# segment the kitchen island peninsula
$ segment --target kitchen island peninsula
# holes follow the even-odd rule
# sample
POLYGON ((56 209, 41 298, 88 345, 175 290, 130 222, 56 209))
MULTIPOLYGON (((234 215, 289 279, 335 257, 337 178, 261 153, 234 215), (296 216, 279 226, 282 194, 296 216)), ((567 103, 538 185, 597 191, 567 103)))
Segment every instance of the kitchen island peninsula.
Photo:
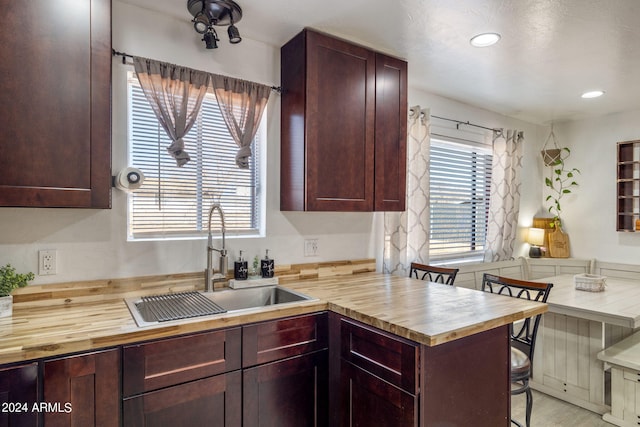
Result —
POLYGON ((310 301, 235 312, 141 328, 137 327, 122 299, 127 296, 202 288, 202 274, 87 282, 72 284, 30 286, 17 295, 13 318, 1 320, 0 353, 0 383, 9 398, 17 396, 48 402, 48 382, 77 384, 79 378, 90 378, 101 398, 85 394, 82 406, 59 395, 55 398, 72 404, 70 413, 44 414, 45 419, 81 416, 91 407, 92 414, 113 419, 111 425, 135 425, 142 420, 147 423, 159 414, 183 413, 188 406, 194 415, 198 412, 189 396, 201 392, 205 408, 216 408, 227 416, 216 418, 216 425, 262 425, 275 419, 282 425, 364 425, 374 420, 380 425, 445 425, 508 426, 510 413, 509 376, 509 323, 546 311, 547 305, 486 293, 371 272, 350 275, 287 281, 280 284, 318 299, 310 301))

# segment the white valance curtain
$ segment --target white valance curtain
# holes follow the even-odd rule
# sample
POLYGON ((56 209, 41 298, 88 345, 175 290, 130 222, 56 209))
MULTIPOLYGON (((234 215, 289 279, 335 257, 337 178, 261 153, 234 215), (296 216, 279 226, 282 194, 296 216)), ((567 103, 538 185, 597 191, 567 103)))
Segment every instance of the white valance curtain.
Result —
POLYGON ((521 191, 521 176, 524 140, 524 134, 519 130, 495 130, 493 138, 493 159, 490 204, 488 219, 487 242, 487 249, 485 253, 485 262, 507 260, 513 257, 518 222, 521 191))
POLYGON ((239 148, 236 158, 237 165, 241 168, 249 168, 248 160, 251 155, 251 143, 254 137, 271 92, 271 87, 261 84, 191 69, 146 58, 133 57, 135 71, 143 91, 161 125, 173 142, 167 149, 176 160, 178 166, 182 166, 190 160, 190 156, 185 150, 183 137, 188 133, 197 118, 203 99, 211 83, 224 119, 231 135, 239 148))
POLYGON ((429 197, 430 110, 414 106, 409 110, 407 150, 408 154, 407 169, 407 189, 406 212, 384 212, 385 238, 383 261, 383 272, 392 274, 408 276, 411 262, 427 263, 429 258, 429 223, 430 219, 429 206, 430 202, 429 197))

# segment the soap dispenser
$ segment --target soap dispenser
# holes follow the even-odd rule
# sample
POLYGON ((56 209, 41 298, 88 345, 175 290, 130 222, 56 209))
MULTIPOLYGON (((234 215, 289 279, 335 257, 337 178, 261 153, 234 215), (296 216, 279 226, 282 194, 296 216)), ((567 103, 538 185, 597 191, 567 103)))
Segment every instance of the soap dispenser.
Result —
POLYGON ((239 280, 247 280, 248 272, 247 261, 243 259, 242 252, 241 250, 238 260, 234 262, 234 279, 239 280))
POLYGON ((272 278, 274 275, 274 260, 269 258, 269 253, 268 255, 269 250, 267 249, 266 251, 265 258, 261 260, 261 277, 264 278, 272 278))

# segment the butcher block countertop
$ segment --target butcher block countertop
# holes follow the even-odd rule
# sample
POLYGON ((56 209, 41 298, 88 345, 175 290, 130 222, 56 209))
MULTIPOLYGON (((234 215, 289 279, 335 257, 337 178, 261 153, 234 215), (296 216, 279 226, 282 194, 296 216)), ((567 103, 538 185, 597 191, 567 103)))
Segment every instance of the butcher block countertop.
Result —
POLYGON ((281 285, 319 299, 289 305, 267 307, 172 322, 141 328, 136 325, 122 298, 155 293, 202 289, 202 274, 190 274, 105 281, 80 282, 68 284, 31 286, 19 290, 14 296, 13 317, 0 319, 0 364, 29 360, 214 329, 326 310, 330 310, 428 346, 434 346, 510 323, 517 320, 547 311, 547 305, 482 292, 371 272, 353 274, 306 278, 302 275, 292 278, 282 277, 281 285))

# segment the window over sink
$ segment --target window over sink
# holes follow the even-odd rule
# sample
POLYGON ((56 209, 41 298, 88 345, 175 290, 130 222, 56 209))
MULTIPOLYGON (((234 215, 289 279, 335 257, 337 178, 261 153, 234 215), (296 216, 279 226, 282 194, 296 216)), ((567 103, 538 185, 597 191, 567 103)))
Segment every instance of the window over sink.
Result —
MULTIPOLYGON (((129 164, 142 170, 145 175, 143 187, 128 195, 128 236, 129 240, 206 237, 209 207, 214 203, 220 203, 224 211, 227 236, 242 235, 254 236, 261 235, 263 228, 264 197, 261 183, 264 178, 263 163, 263 152, 266 136, 265 113, 253 143, 249 169, 241 169, 236 166, 235 157, 238 148, 228 132, 213 92, 207 93, 196 122, 183 141, 193 160, 180 168, 166 150, 171 142, 157 120, 133 72, 128 74, 129 164)), ((214 215, 212 225, 213 230, 219 230, 218 218, 214 215)))
POLYGON ((490 146, 483 146, 475 142, 451 139, 441 136, 432 135, 430 149, 430 226, 429 249, 430 259, 434 262, 443 261, 482 261, 484 256, 491 184, 492 151, 490 146))

